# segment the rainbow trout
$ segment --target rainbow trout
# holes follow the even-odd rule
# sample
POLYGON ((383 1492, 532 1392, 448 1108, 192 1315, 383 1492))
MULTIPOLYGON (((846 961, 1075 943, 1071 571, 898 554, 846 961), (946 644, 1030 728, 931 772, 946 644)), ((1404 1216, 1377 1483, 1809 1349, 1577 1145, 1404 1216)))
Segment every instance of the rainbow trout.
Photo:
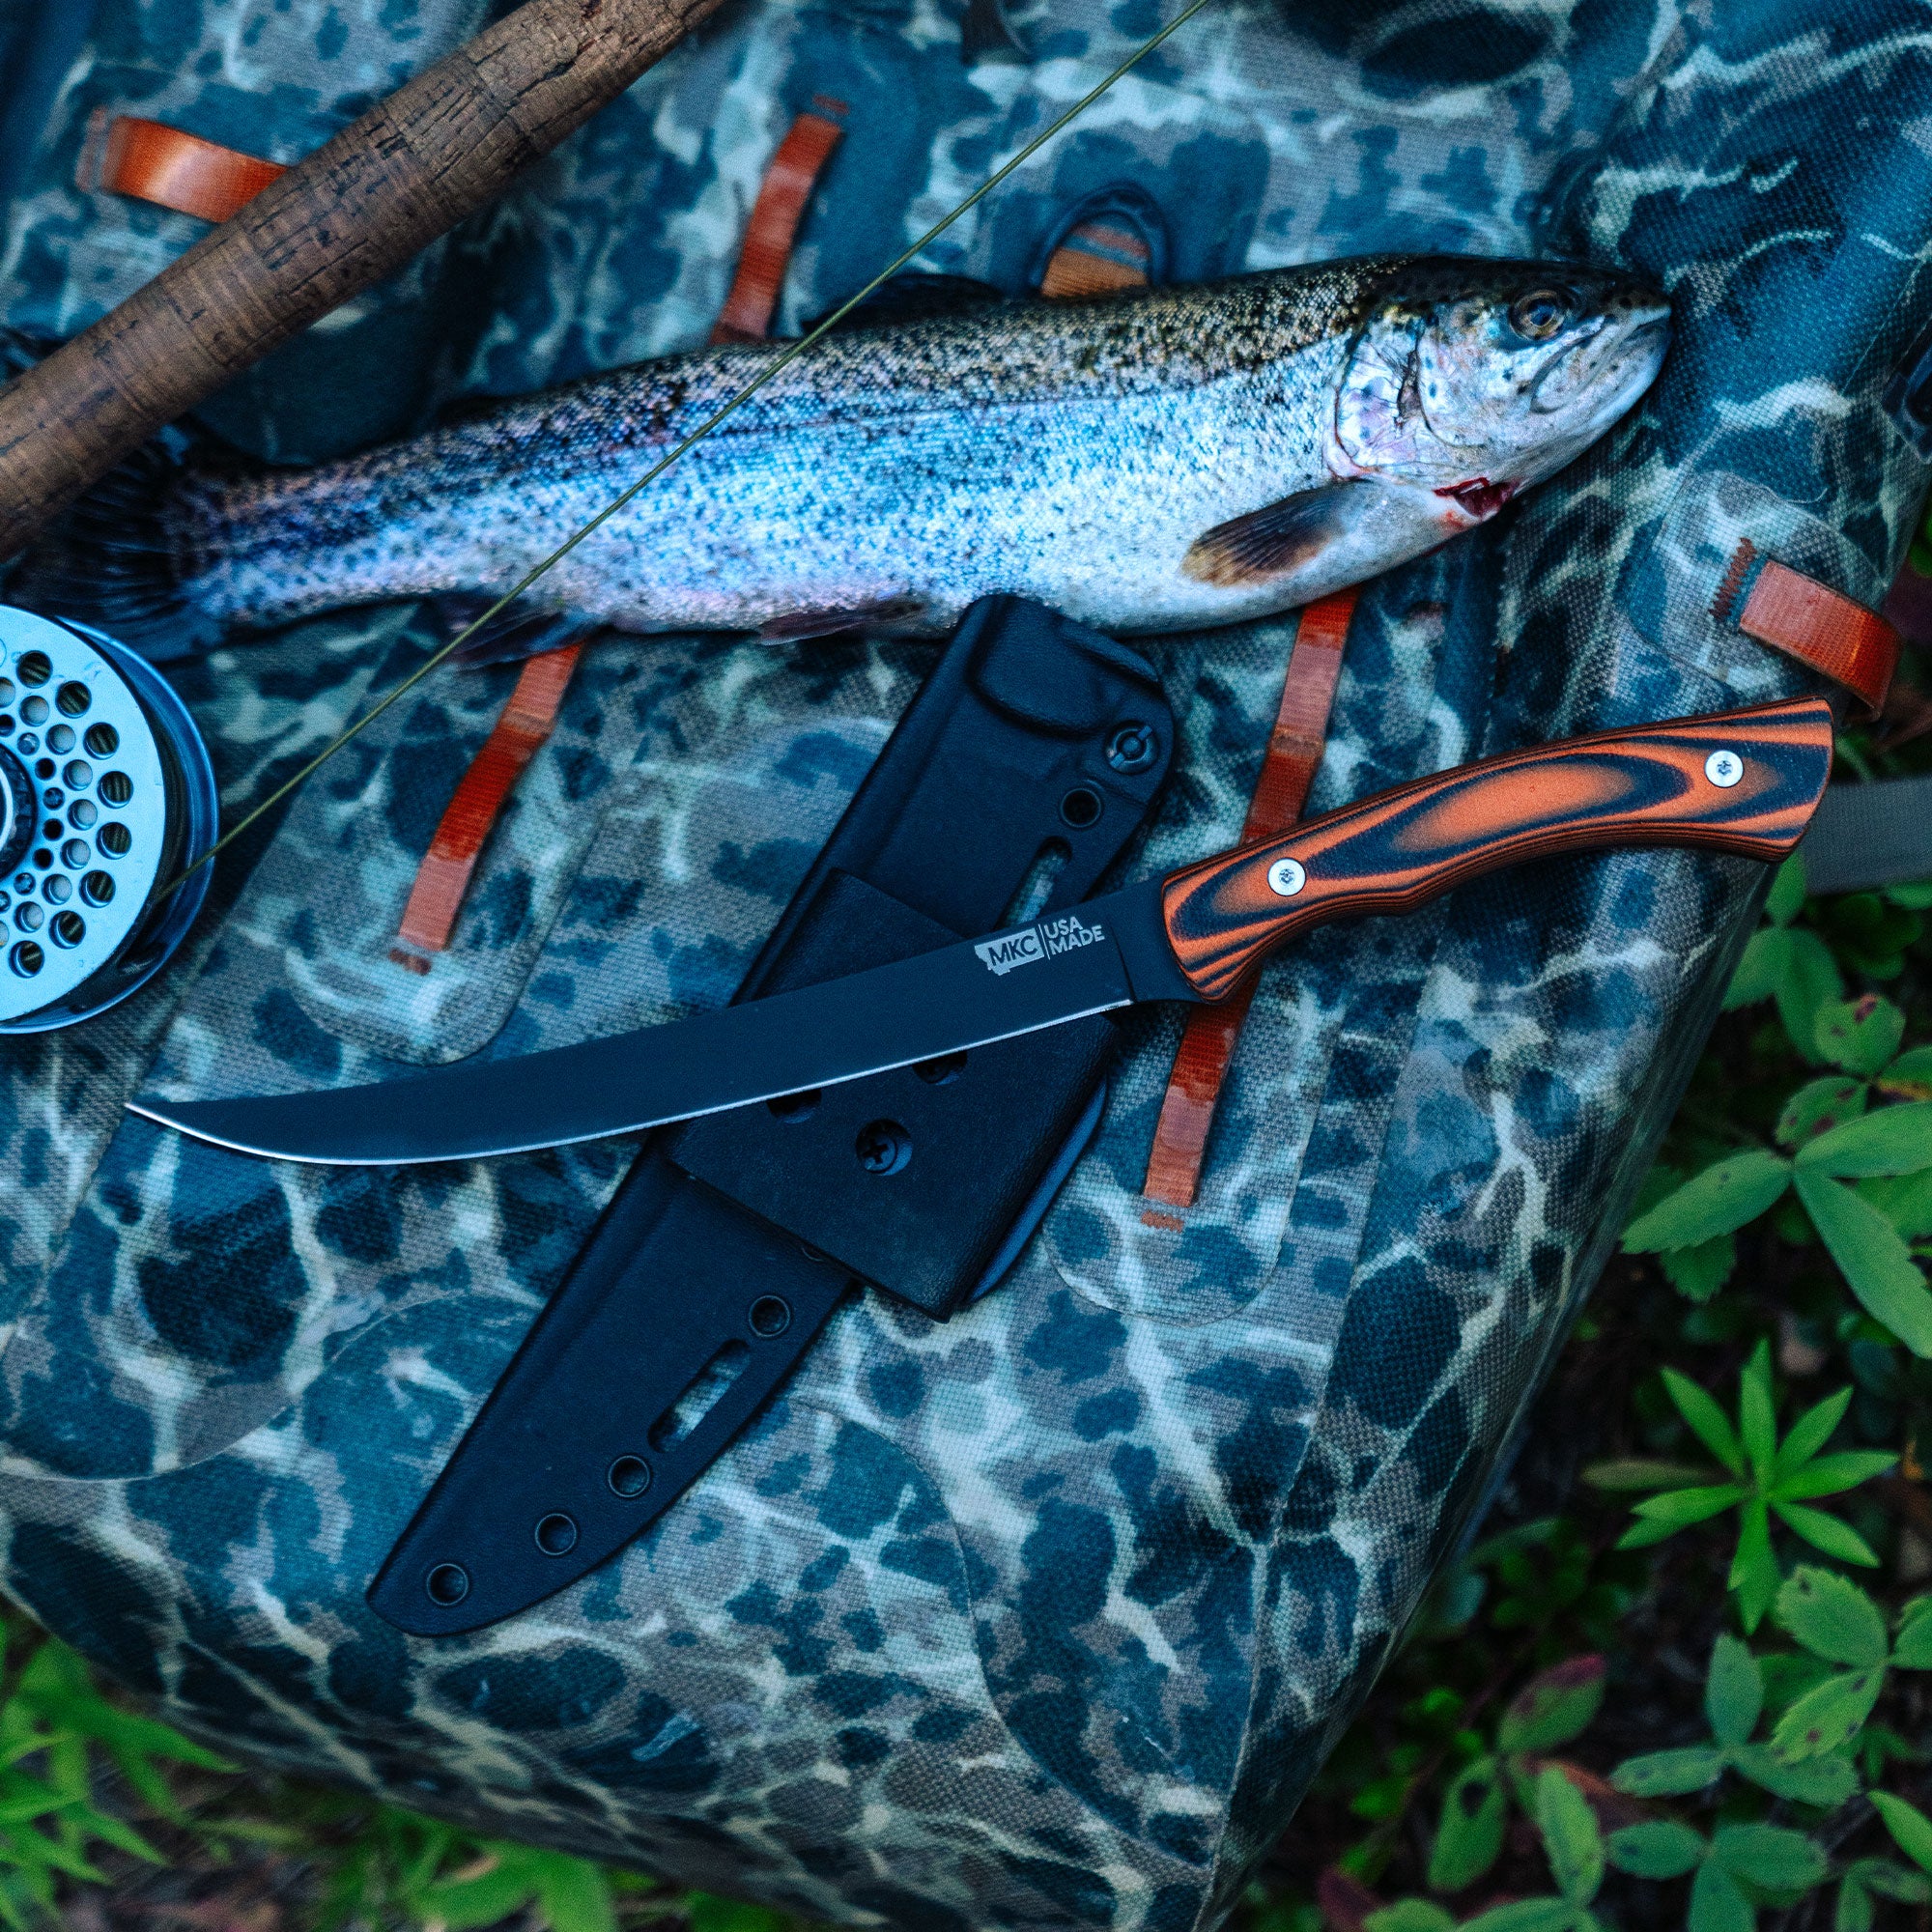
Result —
MULTIPOLYGON (((994 302, 937 319, 835 333, 794 363, 546 576, 527 600, 537 611, 640 633, 718 628, 793 639, 867 622, 903 632, 942 633, 981 594, 1018 592, 1116 634, 1180 630, 1275 613, 1384 571, 1484 521, 1520 490, 1558 471, 1627 411, 1654 378, 1666 346, 1668 307, 1653 287, 1626 274, 1546 263, 1379 256, 1077 301, 994 302)), ((355 457, 301 470, 178 467, 142 506, 121 497, 79 517, 35 570, 40 596, 129 636, 208 642, 344 605, 455 593, 500 594, 755 376, 776 352, 753 345, 712 348, 582 381, 355 457)))

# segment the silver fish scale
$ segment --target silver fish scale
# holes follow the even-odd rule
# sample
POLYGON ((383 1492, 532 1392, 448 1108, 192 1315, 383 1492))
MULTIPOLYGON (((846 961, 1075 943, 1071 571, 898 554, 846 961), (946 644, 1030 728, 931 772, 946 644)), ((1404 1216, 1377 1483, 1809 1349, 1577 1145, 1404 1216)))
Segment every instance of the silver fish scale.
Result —
MULTIPOLYGON (((1201 532, 1264 502, 1331 481, 1323 451, 1336 382, 1369 293, 1403 267, 1401 258, 1375 258, 1126 299, 1016 304, 1009 311, 831 337, 786 370, 554 573, 537 597, 634 630, 751 629, 800 611, 854 611, 915 598, 922 608, 907 628, 943 632, 974 598, 993 589, 1023 591, 1115 630, 1151 631, 1256 615, 1285 602, 1280 584, 1231 590, 1179 578, 1178 562, 1201 532)), ((732 346, 599 378, 338 466, 194 490, 182 541, 199 566, 186 587, 198 610, 222 621, 268 625, 343 604, 514 582, 746 385, 775 352, 732 346)))

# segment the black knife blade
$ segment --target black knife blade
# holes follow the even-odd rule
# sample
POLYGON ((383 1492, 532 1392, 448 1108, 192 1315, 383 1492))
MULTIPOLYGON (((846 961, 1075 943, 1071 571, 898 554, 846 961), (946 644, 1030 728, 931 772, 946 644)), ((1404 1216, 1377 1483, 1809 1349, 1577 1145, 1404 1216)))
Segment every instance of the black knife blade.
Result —
POLYGON ((832 1085, 1148 1000, 1224 998, 1275 946, 1336 919, 1406 911, 1467 879, 1504 865, 1567 850, 1650 844, 1692 845, 1776 862, 1796 847, 1830 776, 1833 720, 1824 699, 1807 698, 1579 738, 1489 759, 1403 785, 1301 825, 1278 838, 1236 849, 1084 904, 1062 917, 681 1022, 519 1057, 456 1065, 406 1080, 296 1094, 197 1101, 148 1094, 128 1104, 143 1117, 238 1151, 324 1164, 384 1165, 486 1157, 613 1135, 832 1085))

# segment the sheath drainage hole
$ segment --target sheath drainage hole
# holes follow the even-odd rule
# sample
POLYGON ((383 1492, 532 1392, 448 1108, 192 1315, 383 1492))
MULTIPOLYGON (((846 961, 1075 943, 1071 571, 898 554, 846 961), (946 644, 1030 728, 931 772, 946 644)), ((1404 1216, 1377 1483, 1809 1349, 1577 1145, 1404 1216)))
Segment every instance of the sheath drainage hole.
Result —
POLYGON ((607 1473, 608 1486, 616 1495, 629 1499, 642 1495, 650 1486, 653 1477, 649 1465, 641 1458, 626 1455, 614 1460, 607 1473))
POLYGON ((688 1439, 737 1380, 749 1363, 750 1346, 735 1338, 724 1344, 686 1387, 675 1403, 654 1422, 648 1433, 649 1447, 661 1454, 688 1439))
POLYGON ((86 750, 95 756, 103 758, 112 755, 119 746, 118 734, 111 724, 101 722, 89 726, 83 737, 82 742, 86 750))
POLYGON ((958 1051, 915 1064, 913 1070, 922 1081, 933 1086, 946 1086, 956 1080, 965 1068, 968 1057, 965 1051, 958 1051))
POLYGON ((748 1317, 749 1323, 754 1334, 765 1340, 782 1335, 791 1324, 792 1312, 787 1302, 778 1295, 768 1294, 757 1298, 751 1306, 748 1317))
POLYGON ((1087 830, 1097 823, 1104 810, 1103 802, 1097 791, 1087 785, 1079 785, 1067 790, 1060 803, 1060 814, 1065 824, 1076 830, 1087 830))
POLYGON ((15 674, 22 684, 33 687, 44 684, 52 674, 51 660, 43 653, 36 650, 24 653, 16 663, 15 674))
POLYGON ((881 1176, 896 1174, 905 1168, 912 1156, 912 1138, 905 1127, 891 1120, 878 1120, 861 1129, 855 1143, 855 1151, 862 1167, 868 1173, 881 1176))
POLYGON ((60 686, 56 694, 56 706, 67 717, 77 717, 86 712, 91 704, 91 693, 85 685, 76 681, 67 681, 60 686))
POLYGON ((109 806, 118 807, 127 805, 134 794, 131 780, 125 774, 116 770, 108 772, 101 777, 98 789, 100 796, 109 806))
POLYGON ((579 1534, 578 1525, 570 1516, 561 1512, 554 1512, 542 1518, 535 1526, 534 1536, 539 1549, 547 1555, 561 1556, 570 1552, 577 1545, 579 1534))
POLYGON ((111 821, 102 826, 97 837, 97 846, 107 857, 124 857, 131 848, 132 839, 130 832, 125 824, 111 821))
POLYGON ((807 1090, 802 1092, 772 1097, 766 1103, 769 1111, 780 1121, 788 1123, 799 1123, 809 1119, 819 1107, 821 1096, 819 1090, 807 1090))
POLYGON ((432 1602, 442 1607, 450 1607, 462 1602, 469 1594, 470 1583, 468 1574, 461 1566, 451 1563, 443 1563, 432 1567, 425 1578, 425 1589, 432 1602))
POLYGON ((20 941, 14 946, 9 956, 12 969, 15 974, 23 978, 30 978, 39 973, 44 962, 44 952, 39 945, 31 941, 20 941))

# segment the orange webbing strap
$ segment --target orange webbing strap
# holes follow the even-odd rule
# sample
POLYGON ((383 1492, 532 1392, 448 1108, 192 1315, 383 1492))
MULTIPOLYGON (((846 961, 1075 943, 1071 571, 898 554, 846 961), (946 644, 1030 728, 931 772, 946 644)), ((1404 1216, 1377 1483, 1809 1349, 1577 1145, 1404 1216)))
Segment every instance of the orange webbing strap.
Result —
POLYGON ((736 274, 710 339, 713 344, 760 341, 768 335, 800 223, 813 186, 842 135, 847 104, 828 97, 813 96, 814 110, 799 114, 767 167, 750 217, 736 274))
POLYGON ((1149 244, 1136 234, 1101 219, 1082 224, 1071 231, 1051 255, 1039 286, 1041 296, 1057 298, 1082 298, 1121 288, 1147 285, 1152 258, 1149 244))
MULTIPOLYGON (((583 644, 574 644, 528 659, 490 736, 470 764, 443 814, 417 873, 400 923, 399 938, 427 953, 445 949, 485 840, 517 779, 551 732, 583 644)), ((418 973, 428 972, 430 962, 398 948, 389 954, 393 961, 418 973)))
POLYGON ((1882 709, 1900 657, 1901 636, 1889 620, 1853 599, 1772 558, 1762 557, 1747 538, 1735 553, 1712 610, 1716 618, 1794 658, 1853 693, 1875 718, 1882 709))
MULTIPOLYGON (((422 862, 406 906, 391 960, 417 975, 430 971, 428 954, 446 949, 484 843, 522 771, 550 733, 582 650, 581 642, 533 657, 526 664, 494 730, 461 781, 422 862)), ((845 104, 815 96, 816 113, 800 114, 772 159, 756 198, 724 314, 711 335, 714 342, 762 339, 774 315, 800 219, 814 183, 841 135, 845 104)))
MULTIPOLYGON (((1352 587, 1304 608, 1285 677, 1276 720, 1240 836, 1241 845, 1280 835, 1297 820, 1321 756, 1350 621, 1359 593, 1352 587)), ((1178 1208, 1192 1206, 1217 1101, 1257 983, 1251 980, 1222 1003, 1191 1009, 1155 1129, 1144 1185, 1145 1198, 1178 1208)), ((1180 1229, 1178 1218, 1148 1208, 1142 1218, 1151 1225, 1180 1229)))
POLYGON ((201 138, 150 119, 124 115, 110 118, 99 108, 92 117, 75 178, 82 190, 102 190, 141 199, 213 222, 226 221, 287 168, 201 138))

